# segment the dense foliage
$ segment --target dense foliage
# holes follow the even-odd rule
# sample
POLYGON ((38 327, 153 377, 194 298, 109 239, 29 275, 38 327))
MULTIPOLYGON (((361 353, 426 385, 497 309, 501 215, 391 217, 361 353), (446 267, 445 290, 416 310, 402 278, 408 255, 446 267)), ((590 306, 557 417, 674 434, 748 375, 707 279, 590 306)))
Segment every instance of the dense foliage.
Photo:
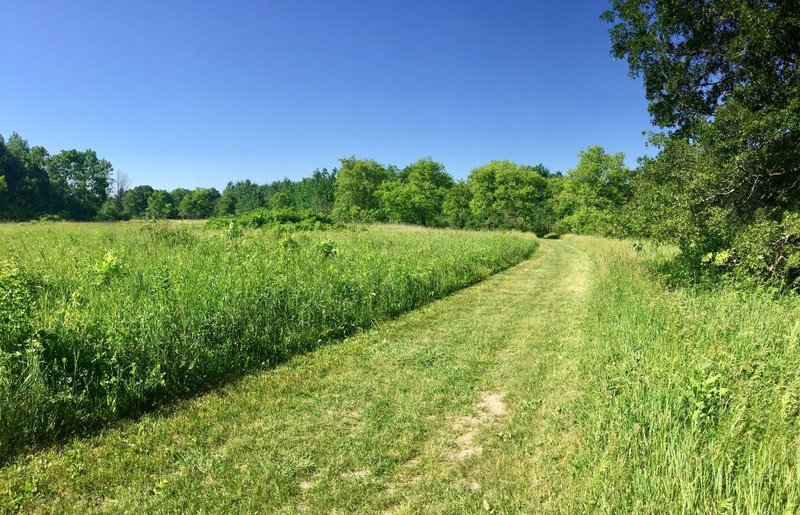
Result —
POLYGON ((636 182, 630 212, 632 233, 678 243, 682 249, 681 268, 696 275, 733 275, 788 288, 797 287, 800 271, 800 94, 798 63, 800 56, 800 4, 794 2, 711 0, 699 2, 640 0, 614 0, 612 9, 603 16, 614 24, 611 30, 614 56, 627 58, 632 75, 642 75, 653 121, 667 132, 654 138, 661 151, 656 158, 644 160, 636 182))
POLYGON ((498 228, 513 228, 521 230, 530 230, 541 233, 549 232, 554 222, 551 208, 548 202, 551 196, 547 179, 550 175, 549 171, 541 165, 535 167, 523 166, 507 161, 493 161, 488 164, 473 170, 466 182, 471 192, 469 205, 472 211, 473 225, 481 227, 498 228))
POLYGON ((235 232, 243 227, 250 228, 274 228, 278 227, 301 230, 324 230, 334 226, 334 221, 330 216, 305 209, 287 207, 276 209, 258 209, 235 216, 223 216, 211 218, 207 224, 210 228, 219 229, 227 229, 235 232))
POLYGON ((52 156, 41 146, 32 147, 14 132, 7 141, 0 135, 0 219, 32 219, 46 214, 78 219, 92 219, 108 197, 110 192, 112 167, 108 161, 98 158, 95 152, 89 149, 84 151, 66 150, 52 156))
POLYGON ((443 165, 429 158, 418 161, 402 170, 395 180, 385 182, 379 195, 383 202, 386 215, 395 221, 426 226, 442 226, 446 225, 443 215, 443 202, 448 190, 453 186, 454 182, 452 178, 446 171, 443 165))
POLYGON ((494 161, 473 170, 465 181, 455 180, 439 162, 426 157, 401 169, 372 160, 353 157, 341 159, 339 168, 317 170, 309 177, 296 181, 286 179, 262 185, 247 180, 229 183, 222 193, 213 188, 161 190, 145 185, 130 187, 125 173, 113 178, 111 163, 97 159, 93 151, 65 151, 51 158, 42 147, 31 148, 19 135, 13 134, 7 145, 0 146, 3 158, 0 162, 0 219, 25 220, 43 217, 77 220, 184 219, 215 219, 214 226, 232 221, 247 226, 270 226, 299 220, 281 220, 289 216, 329 225, 331 217, 340 222, 393 222, 435 227, 476 228, 502 228, 536 232, 541 235, 558 230, 612 233, 618 232, 611 222, 624 196, 618 191, 627 190, 628 170, 623 166, 621 153, 610 157, 598 146, 581 153, 577 173, 566 176, 552 173, 542 165, 528 166, 506 161, 494 161), (584 169, 596 170, 600 177, 588 177, 584 169), (592 191, 597 185, 616 194, 592 191), (556 198, 563 190, 565 199, 556 198), (572 185, 573 178, 581 184, 572 185))
POLYGON ((159 190, 147 185, 130 186, 124 173, 112 178, 110 162, 96 159, 94 152, 65 151, 51 159, 41 147, 31 148, 15 133, 4 148, 8 156, 25 155, 27 160, 0 160, 0 219, 21 220, 43 217, 77 220, 182 219, 213 219, 212 225, 272 226, 290 223, 307 228, 330 225, 331 221, 364 223, 389 222, 435 227, 510 229, 535 232, 540 235, 561 231, 584 233, 620 234, 619 207, 629 197, 631 175, 620 154, 609 155, 600 147, 592 147, 580 153, 578 166, 566 176, 552 173, 542 165, 531 166, 505 161, 493 161, 472 170, 466 180, 455 180, 442 164, 430 158, 421 159, 401 169, 372 160, 353 157, 341 159, 338 168, 317 170, 309 177, 296 181, 286 179, 263 185, 247 180, 229 183, 222 193, 213 188, 159 190), (23 195, 16 181, 10 187, 6 176, 33 184, 37 168, 32 164, 27 171, 13 167, 22 162, 42 162, 51 173, 42 175, 44 192, 57 192, 55 197, 32 198, 33 193, 23 195))
POLYGON ((248 180, 228 184, 222 194, 218 208, 218 213, 222 215, 240 214, 262 208, 269 209, 278 209, 288 207, 293 207, 310 210, 317 213, 330 214, 333 208, 334 200, 334 187, 337 171, 329 172, 325 169, 314 171, 311 176, 295 182, 287 179, 264 185, 258 185, 248 180))
POLYGON ((267 365, 399 314, 475 282, 528 258, 537 246, 535 238, 523 234, 406 229, 293 232, 247 230, 236 232, 210 231, 196 225, 166 225, 162 222, 139 225, 85 225, 49 224, 0 226, 0 457, 35 438, 48 438, 83 430, 207 388, 252 367, 267 365))
POLYGON ((630 198, 633 176, 632 172, 624 163, 623 153, 607 154, 602 147, 594 146, 579 153, 579 163, 570 173, 568 179, 563 182, 553 202, 553 209, 559 221, 559 226, 562 231, 579 234, 622 235, 624 228, 620 222, 622 209, 630 198))

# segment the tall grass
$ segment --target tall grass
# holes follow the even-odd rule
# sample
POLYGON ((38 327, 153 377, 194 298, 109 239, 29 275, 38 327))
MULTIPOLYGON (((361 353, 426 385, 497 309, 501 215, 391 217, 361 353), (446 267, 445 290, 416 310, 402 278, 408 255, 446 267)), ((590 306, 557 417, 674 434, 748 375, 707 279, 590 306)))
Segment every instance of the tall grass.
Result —
POLYGON ((593 292, 583 332, 587 347, 582 374, 590 380, 576 415, 585 445, 575 463, 584 488, 575 495, 577 511, 688 513, 794 513, 800 510, 800 301, 796 296, 775 298, 765 293, 734 291, 723 287, 715 291, 669 290, 648 270, 664 260, 660 253, 651 249, 638 256, 629 243, 585 245, 585 249, 607 249, 594 255, 602 276, 593 292))
POLYGON ((96 427, 178 397, 196 393, 254 367, 266 366, 396 315, 481 280, 530 256, 537 246, 536 238, 518 233, 372 229, 364 231, 336 231, 287 234, 280 231, 215 231, 187 225, 132 224, 110 225, 48 224, 44 225, 0 225, 0 458, 35 440, 50 439, 96 427))

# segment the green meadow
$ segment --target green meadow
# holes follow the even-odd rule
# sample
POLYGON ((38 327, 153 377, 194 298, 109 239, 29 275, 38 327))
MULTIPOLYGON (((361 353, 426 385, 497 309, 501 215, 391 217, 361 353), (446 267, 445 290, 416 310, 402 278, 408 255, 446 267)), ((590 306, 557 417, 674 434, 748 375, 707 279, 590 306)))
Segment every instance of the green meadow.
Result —
MULTIPOLYGON (((6 407, 50 417, 62 433, 24 433, 30 436, 59 436, 83 418, 102 430, 14 454, 0 470, 0 508, 13 512, 241 511, 291 513, 418 513, 643 512, 768 513, 797 511, 800 501, 800 357, 800 303, 797 298, 730 289, 670 288, 654 271, 674 255, 674 249, 592 237, 537 240, 516 233, 479 233, 387 227, 281 235, 244 232, 238 239, 196 227, 41 225, 4 227, 30 236, 13 248, 30 256, 26 277, 38 277, 38 304, 30 319, 40 346, 45 334, 74 335, 70 286, 96 278, 81 298, 94 327, 121 318, 140 325, 125 338, 52 340, 87 353, 113 349, 127 378, 135 367, 164 373, 151 390, 144 379, 117 390, 116 404, 101 396, 89 397, 88 380, 73 389, 55 390, 59 360, 41 350, 38 390, 64 402, 37 405, 22 382, 4 382, 6 407), (149 254, 171 264, 171 292, 187 304, 168 304, 169 296, 139 293, 137 258, 149 254), (297 292, 283 331, 268 332, 280 310, 251 310, 262 292, 297 292), (122 263, 112 279, 96 279, 110 252, 122 263), (195 272, 211 265, 222 275, 204 283, 195 272), (58 241, 84 236, 93 245, 59 247, 58 241), (252 261, 255 248, 273 259, 252 261)), ((6 351, 4 374, 30 370, 29 356, 6 351)), ((155 289, 158 267, 142 267, 142 282, 155 289)), ((26 418, 4 418, 4 424, 32 432, 26 418)))
POLYGON ((217 231, 190 223, 75 224, 71 223, 0 225, 0 318, 0 455, 7 456, 17 447, 95 429, 109 422, 140 413, 163 403, 205 391, 251 369, 268 367, 434 300, 528 258, 537 247, 536 238, 518 233, 490 233, 400 228, 367 228, 331 231, 292 232, 285 229, 217 231))
POLYGON ((323 2, 315 10, 296 2, 198 5, 188 16, 184 5, 71 5, 7 2, 0 30, 18 45, 4 55, 8 75, 0 85, 0 343, 0 513, 87 513, 796 514, 800 508, 800 2, 757 0, 608 0, 601 2, 403 2, 323 2), (636 84, 616 81, 624 68, 636 84))

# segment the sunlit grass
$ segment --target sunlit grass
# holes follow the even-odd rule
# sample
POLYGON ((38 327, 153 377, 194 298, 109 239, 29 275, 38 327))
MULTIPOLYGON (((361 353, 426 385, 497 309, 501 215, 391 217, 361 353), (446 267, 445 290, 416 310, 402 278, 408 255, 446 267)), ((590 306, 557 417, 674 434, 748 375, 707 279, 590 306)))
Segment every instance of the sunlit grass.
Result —
MULTIPOLYGON (((152 511, 218 510, 309 512, 438 512, 795 513, 800 504, 800 298, 749 291, 669 289, 653 271, 675 250, 597 238, 568 236, 559 241, 543 241, 536 258, 480 284, 338 344, 302 356, 170 410, 162 410, 93 437, 19 456, 0 469, 0 505, 12 510, 51 511, 62 504, 67 510, 152 511), (480 401, 489 392, 503 399, 504 414, 478 423, 469 441, 482 450, 460 458, 465 420, 480 420, 480 401)), ((419 263, 439 262, 441 250, 472 253, 473 262, 495 245, 515 245, 525 237, 384 227, 360 232, 307 234, 296 248, 281 235, 273 236, 276 255, 309 252, 344 260, 363 275, 361 285, 378 280, 363 262, 381 264, 383 275, 392 273, 390 258, 414 271, 419 263), (428 261, 403 257, 412 252, 428 261)), ((87 263, 97 270, 117 268, 100 248, 87 263)), ((199 240, 223 236, 198 231, 199 240)))
POLYGON ((569 446, 560 446, 562 421, 567 420, 574 383, 573 351, 581 342, 574 338, 577 327, 559 322, 572 316, 590 287, 589 262, 569 246, 543 242, 533 259, 402 316, 266 370, 256 371, 197 398, 181 401, 94 435, 18 456, 0 469, 0 511, 32 513, 64 512, 161 513, 168 512, 303 513, 485 513, 487 504, 496 513, 537 513, 543 500, 570 496, 563 480, 570 472, 560 458, 569 446), (501 408, 488 417, 481 406, 489 396, 499 401, 501 408))
POLYGON ((534 237, 516 233, 375 229, 292 233, 284 231, 209 231, 193 224, 54 224, 0 225, 0 295, 19 299, 17 308, 0 310, 7 320, 0 328, 0 458, 18 446, 92 428, 123 416, 137 414, 157 404, 201 391, 255 367, 269 366, 328 341, 335 340, 481 280, 530 256, 538 244, 534 237))
POLYGON ((589 304, 589 314, 583 329, 588 359, 584 360, 583 374, 590 379, 577 417, 586 446, 576 465, 584 485, 576 494, 578 511, 717 513, 724 512, 767 513, 797 512, 800 504, 800 301, 795 295, 779 298, 756 292, 738 292, 724 288, 716 291, 668 290, 648 269, 648 263, 659 262, 671 249, 649 249, 637 254, 629 242, 609 242, 601 246, 586 240, 582 245, 604 267, 589 304))

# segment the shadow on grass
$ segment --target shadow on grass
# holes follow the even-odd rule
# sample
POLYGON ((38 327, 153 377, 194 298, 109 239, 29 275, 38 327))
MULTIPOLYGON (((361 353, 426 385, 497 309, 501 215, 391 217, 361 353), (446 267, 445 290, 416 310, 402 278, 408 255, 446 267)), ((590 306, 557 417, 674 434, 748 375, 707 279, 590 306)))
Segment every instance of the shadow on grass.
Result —
POLYGON ((481 279, 475 280, 459 288, 436 295, 408 309, 389 313, 382 317, 328 338, 308 340, 288 351, 279 352, 271 356, 268 363, 244 367, 228 374, 217 376, 199 386, 195 385, 191 392, 182 393, 148 399, 140 406, 124 414, 111 419, 98 419, 95 423, 77 428, 73 426, 66 426, 62 431, 52 434, 39 435, 35 440, 13 445, 5 455, 0 455, 0 467, 4 467, 42 451, 50 449, 59 449, 69 446, 71 442, 96 436, 104 432, 120 429, 138 422, 143 416, 148 415, 157 420, 170 417, 186 408, 188 402, 216 392, 223 396, 227 395, 226 389, 246 376, 275 369, 293 359, 310 354, 325 346, 338 344, 359 333, 375 328, 378 324, 397 319, 420 308, 476 285, 497 274, 514 268, 533 256, 534 252, 521 261, 481 279))

